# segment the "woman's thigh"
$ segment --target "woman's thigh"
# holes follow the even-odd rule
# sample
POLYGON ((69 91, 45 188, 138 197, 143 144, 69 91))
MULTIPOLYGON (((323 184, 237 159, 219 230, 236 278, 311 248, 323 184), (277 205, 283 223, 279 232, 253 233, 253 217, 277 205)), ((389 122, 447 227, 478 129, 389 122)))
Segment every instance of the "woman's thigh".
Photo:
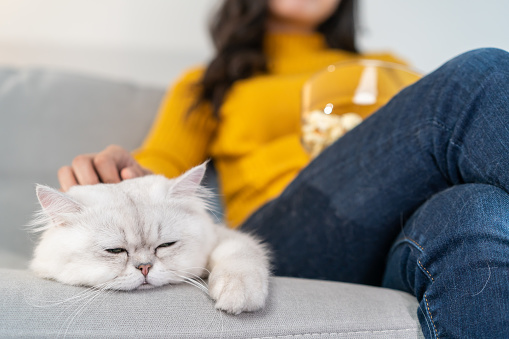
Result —
POLYGON ((386 255, 407 218, 431 196, 453 185, 469 182, 480 182, 498 186, 509 191, 509 163, 506 159, 509 152, 509 54, 499 50, 476 50, 457 57, 399 94, 384 107, 327 149, 304 169, 279 197, 263 206, 244 223, 241 229, 257 234, 274 249, 275 273, 281 275, 336 280, 379 285, 383 275, 386 255))

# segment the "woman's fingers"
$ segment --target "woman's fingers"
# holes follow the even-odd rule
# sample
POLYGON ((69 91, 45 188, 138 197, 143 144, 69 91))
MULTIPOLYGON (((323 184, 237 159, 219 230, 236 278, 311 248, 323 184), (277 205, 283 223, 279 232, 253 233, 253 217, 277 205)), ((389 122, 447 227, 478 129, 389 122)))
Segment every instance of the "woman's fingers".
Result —
POLYGON ((123 169, 122 170, 120 173, 122 179, 125 180, 135 178, 139 176, 139 175, 135 168, 133 167, 127 167, 123 169))
POLYGON ((65 166, 60 169, 58 173, 59 181, 63 191, 67 191, 71 187, 75 185, 90 185, 100 183, 119 183, 121 180, 134 178, 150 174, 151 172, 141 167, 128 151, 119 146, 111 145, 104 150, 97 154, 86 154, 77 156, 72 162, 72 166, 65 166))
POLYGON ((71 165, 74 174, 76 178, 79 185, 89 185, 96 184, 100 182, 98 175, 94 167, 93 160, 95 156, 94 154, 83 154, 85 155, 80 155, 74 158, 71 165))
POLYGON ((101 182, 106 183, 117 183, 121 181, 119 173, 121 169, 119 165, 115 162, 114 158, 108 155, 107 153, 102 152, 93 158, 93 164, 97 173, 99 176, 101 182))
POLYGON ((119 146, 115 145, 110 145, 103 151, 96 156, 95 160, 96 168, 103 182, 112 183, 116 183, 126 179, 134 178, 142 175, 139 170, 140 166, 132 156, 131 153, 119 146))
POLYGON ((69 166, 63 166, 65 167, 61 167, 58 171, 58 178, 62 191, 67 191, 71 187, 78 184, 78 183, 74 175, 72 168, 69 166))
POLYGON ((121 176, 122 180, 130 179, 139 177, 150 174, 152 173, 150 171, 143 168, 138 164, 136 163, 135 165, 124 168, 121 172, 121 176))

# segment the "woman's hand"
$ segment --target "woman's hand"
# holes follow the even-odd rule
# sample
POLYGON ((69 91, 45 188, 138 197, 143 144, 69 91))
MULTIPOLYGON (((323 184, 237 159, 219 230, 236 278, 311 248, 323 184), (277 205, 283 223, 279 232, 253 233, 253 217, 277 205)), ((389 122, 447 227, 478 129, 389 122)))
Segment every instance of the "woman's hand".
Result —
POLYGON ((85 154, 75 157, 72 162, 71 166, 65 166, 60 168, 58 172, 58 177, 62 190, 66 191, 71 187, 75 185, 87 185, 101 183, 117 183, 123 180, 143 176, 152 173, 140 166, 128 151, 119 146, 111 145, 99 153, 95 154, 85 154))

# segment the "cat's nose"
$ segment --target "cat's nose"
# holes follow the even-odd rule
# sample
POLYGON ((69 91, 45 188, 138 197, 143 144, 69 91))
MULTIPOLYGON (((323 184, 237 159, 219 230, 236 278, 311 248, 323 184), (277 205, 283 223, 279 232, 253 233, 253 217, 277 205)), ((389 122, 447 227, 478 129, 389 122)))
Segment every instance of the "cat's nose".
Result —
POLYGON ((136 267, 136 268, 140 270, 144 276, 147 276, 149 272, 149 270, 152 266, 152 264, 148 263, 144 264, 141 264, 136 267))

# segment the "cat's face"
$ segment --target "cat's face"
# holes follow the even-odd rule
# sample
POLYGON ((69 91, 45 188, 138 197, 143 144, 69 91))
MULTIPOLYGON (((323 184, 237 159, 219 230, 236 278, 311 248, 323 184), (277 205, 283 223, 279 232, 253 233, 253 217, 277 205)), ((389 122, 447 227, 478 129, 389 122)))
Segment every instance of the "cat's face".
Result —
POLYGON ((185 277, 201 276, 207 264, 208 256, 216 240, 212 222, 204 207, 203 201, 197 195, 198 183, 203 177, 204 165, 193 169, 177 179, 169 180, 159 176, 150 176, 125 181, 119 184, 83 186, 75 186, 65 194, 41 185, 37 190, 42 209, 43 228, 46 228, 36 249, 31 268, 41 276, 69 284, 106 287, 111 289, 128 290, 154 287, 183 281, 185 277))

